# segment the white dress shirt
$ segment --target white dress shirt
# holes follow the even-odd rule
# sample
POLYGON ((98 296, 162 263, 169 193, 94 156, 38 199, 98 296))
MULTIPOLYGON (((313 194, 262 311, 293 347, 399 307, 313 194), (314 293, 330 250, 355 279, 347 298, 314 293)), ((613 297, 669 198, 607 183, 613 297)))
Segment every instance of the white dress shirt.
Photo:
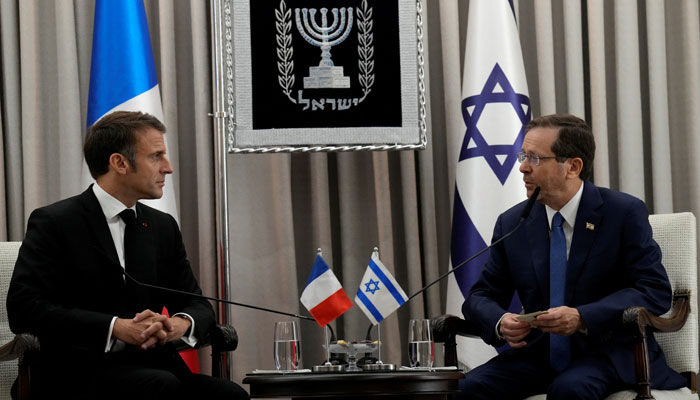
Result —
MULTIPOLYGON (((96 183, 91 186, 103 212, 115 246, 120 264, 123 269, 125 265, 124 256, 124 245, 125 223, 118 214, 127 208, 133 210, 136 214, 136 207, 127 207, 117 199, 112 196, 96 183)), ((114 316, 109 327, 105 352, 114 351, 123 348, 124 344, 112 336, 114 325, 118 317, 114 316)), ((181 340, 193 348, 197 343, 197 338, 193 335, 194 331, 195 321, 188 313, 178 313, 172 316, 182 315, 191 321, 190 335, 181 337, 181 340)))

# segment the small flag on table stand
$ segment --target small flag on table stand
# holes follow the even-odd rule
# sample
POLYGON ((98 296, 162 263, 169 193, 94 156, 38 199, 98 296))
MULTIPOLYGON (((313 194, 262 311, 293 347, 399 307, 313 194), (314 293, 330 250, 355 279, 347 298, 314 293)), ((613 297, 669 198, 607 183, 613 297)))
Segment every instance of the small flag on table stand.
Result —
MULTIPOLYGON (((352 307, 352 303, 343 288, 341 284, 323 258, 320 247, 310 275, 300 300, 304 306, 311 314, 319 325, 323 327, 343 314, 352 307)), ((323 329, 326 336, 326 344, 327 360, 325 364, 330 365, 330 349, 327 329, 323 329)))
POLYGON ((325 327, 330 322, 336 319, 352 307, 352 303, 338 280, 321 255, 319 248, 319 253, 316 258, 311 273, 304 289, 300 300, 321 327, 325 327))
POLYGON ((377 325, 378 329, 379 352, 378 361, 381 365, 381 335, 379 323, 396 310, 407 301, 408 297, 390 272, 379 259, 377 246, 375 247, 355 298, 355 302, 370 320, 373 325, 377 325))

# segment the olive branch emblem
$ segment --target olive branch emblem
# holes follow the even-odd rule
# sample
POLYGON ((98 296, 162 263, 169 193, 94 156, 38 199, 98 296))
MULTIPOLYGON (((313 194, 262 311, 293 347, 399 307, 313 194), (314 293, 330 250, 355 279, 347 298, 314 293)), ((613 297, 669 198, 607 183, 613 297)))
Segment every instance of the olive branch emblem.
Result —
POLYGON ((296 100, 291 97, 291 89, 294 84, 295 78, 293 73, 294 63, 292 59, 293 53, 291 30, 292 25, 291 18, 291 10, 287 9, 285 1, 281 0, 279 8, 275 10, 276 18, 276 30, 277 52, 278 60, 277 65, 279 74, 278 77, 278 82, 281 87, 284 94, 289 98, 291 102, 296 104, 296 100))

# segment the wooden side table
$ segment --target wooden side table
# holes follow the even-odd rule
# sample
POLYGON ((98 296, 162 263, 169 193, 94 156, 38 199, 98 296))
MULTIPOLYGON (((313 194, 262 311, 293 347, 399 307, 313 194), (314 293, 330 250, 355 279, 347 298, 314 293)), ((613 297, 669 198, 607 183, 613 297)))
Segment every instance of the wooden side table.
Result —
POLYGON ((250 385, 250 391, 251 398, 271 398, 280 397, 297 399, 324 398, 336 398, 345 400, 356 399, 368 400, 375 399, 436 399, 447 400, 451 394, 459 391, 458 381, 465 376, 462 372, 456 371, 442 372, 396 371, 392 372, 330 373, 265 374, 248 374, 242 383, 250 385))

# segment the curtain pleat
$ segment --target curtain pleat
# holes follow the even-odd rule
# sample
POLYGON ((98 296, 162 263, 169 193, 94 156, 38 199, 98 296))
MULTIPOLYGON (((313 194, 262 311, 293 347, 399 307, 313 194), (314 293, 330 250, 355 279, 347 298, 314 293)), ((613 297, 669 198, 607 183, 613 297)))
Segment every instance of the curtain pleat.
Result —
POLYGON ((617 108, 618 118, 617 123, 619 182, 620 190, 631 194, 639 198, 645 199, 645 188, 644 169, 639 167, 644 165, 644 150, 641 100, 641 86, 639 50, 639 41, 637 21, 637 5, 636 0, 620 0, 614 2, 616 57, 617 108))
POLYGON ((571 114, 585 116, 584 79, 584 67, 583 52, 582 23, 581 4, 580 0, 564 0, 563 6, 564 20, 565 44, 566 81, 568 109, 571 114))
POLYGON ((554 47, 552 12, 552 5, 551 0, 542 0, 534 2, 534 7, 536 38, 537 71, 539 86, 539 110, 542 115, 555 113, 557 101, 556 95, 555 74, 554 47))
POLYGON ((649 111, 651 144, 650 148, 652 168, 653 212, 658 213, 671 213, 673 208, 672 178, 669 121, 667 80, 666 53, 665 9, 663 0, 648 0, 646 4, 647 41, 649 92, 649 111))
POLYGON ((591 118, 590 122, 595 138, 597 147, 594 162, 594 179, 598 185, 610 187, 610 161, 608 141, 607 95, 606 66, 605 61, 606 57, 605 44, 606 40, 604 18, 604 0, 590 0, 587 2, 589 55, 591 118))
POLYGON ((19 32, 19 13, 17 3, 11 0, 0 0, 0 54, 2 65, 0 69, 3 75, 0 81, 2 88, 0 95, 2 96, 2 119, 4 167, 4 184, 2 193, 6 206, 4 214, 0 220, 5 226, 3 230, 7 233, 6 239, 13 240, 18 240, 23 237, 24 227, 24 211, 22 178, 23 174, 21 151, 21 128, 20 81, 19 32))
POLYGON ((684 0, 681 4, 681 9, 683 32, 681 40, 684 56, 681 60, 685 79, 681 79, 685 90, 682 96, 683 102, 682 110, 685 124, 682 128, 687 134, 687 156, 689 161, 687 186, 690 202, 690 209, 695 215, 700 217, 700 111, 700 75, 700 15, 698 1, 684 0))

